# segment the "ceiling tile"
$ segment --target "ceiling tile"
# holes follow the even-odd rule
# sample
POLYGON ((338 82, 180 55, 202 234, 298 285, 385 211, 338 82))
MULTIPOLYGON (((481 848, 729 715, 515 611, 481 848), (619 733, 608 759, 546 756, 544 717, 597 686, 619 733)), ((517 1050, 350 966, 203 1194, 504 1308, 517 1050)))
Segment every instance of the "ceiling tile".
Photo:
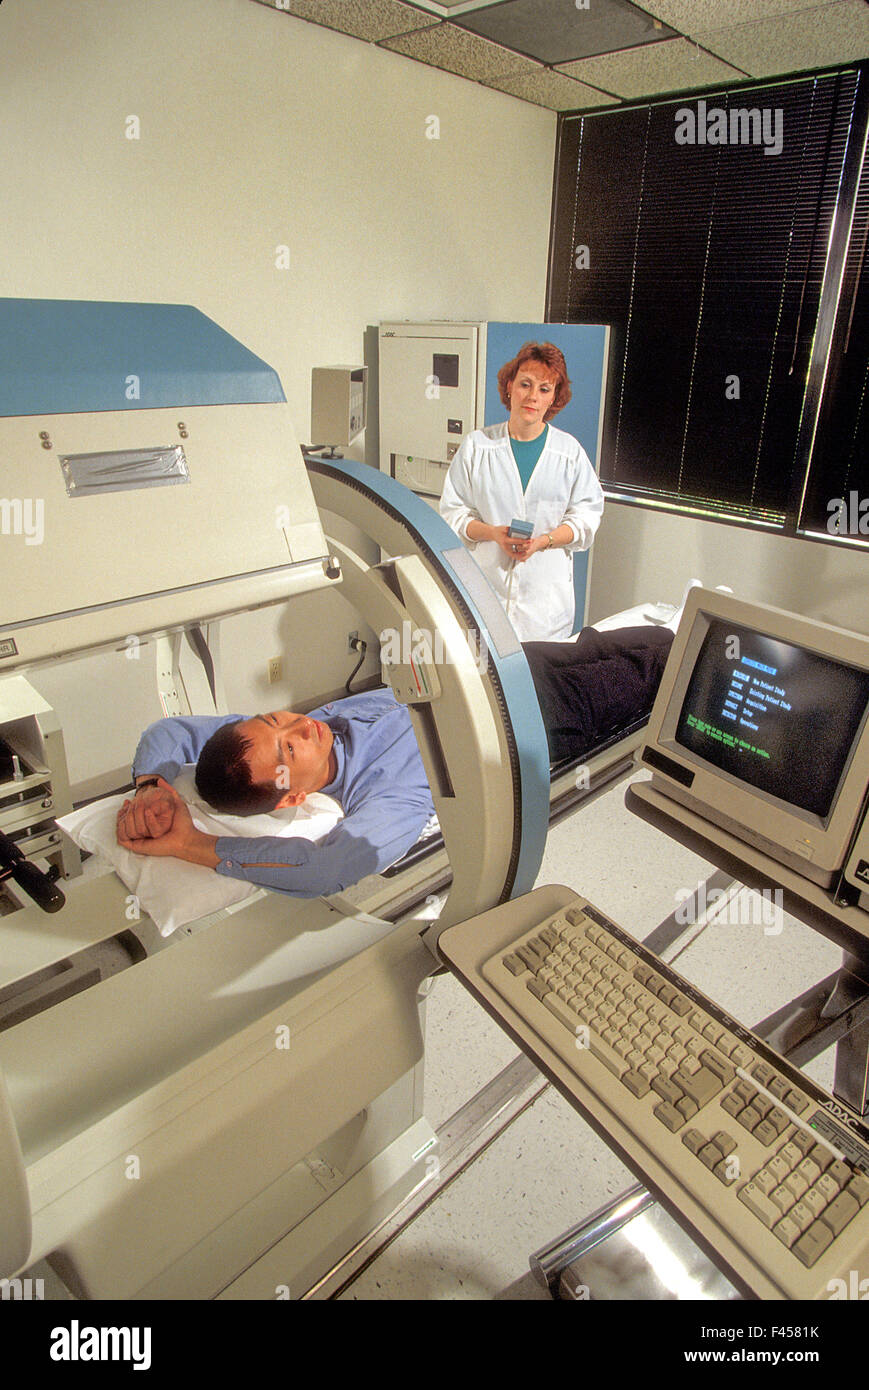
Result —
POLYGON ((838 3, 838 0, 635 0, 642 8, 682 33, 694 37, 697 31, 730 28, 745 23, 765 20, 838 3))
POLYGON ((742 80, 745 74, 703 51, 690 41, 680 38, 608 55, 602 55, 559 66, 559 71, 626 99, 640 98, 661 93, 699 88, 735 79, 742 80))
POLYGON ((509 94, 556 111, 570 111, 617 103, 616 99, 573 79, 549 69, 543 69, 536 73, 497 79, 484 84, 509 94))
POLYGON ((603 52, 619 51, 636 45, 659 41, 674 36, 665 26, 640 10, 628 0, 589 0, 588 8, 578 8, 575 0, 508 0, 488 8, 455 16, 456 24, 531 56, 551 66, 603 52))
POLYGON ((860 61, 869 54, 869 2, 865 0, 588 0, 588 9, 581 8, 581 0, 490 0, 480 5, 464 0, 439 0, 454 16, 440 20, 434 11, 400 0, 255 0, 274 9, 380 45, 414 59, 558 111, 612 104, 612 98, 630 100, 860 61), (564 61, 558 56, 580 41, 586 56, 564 61), (654 30, 653 19, 691 36, 667 37, 671 30, 654 30), (601 48, 618 42, 617 51, 601 48), (630 27, 638 20, 644 29, 630 27))
POLYGON ((439 25, 384 41, 381 46, 406 55, 428 64, 483 83, 502 76, 538 71, 540 64, 489 41, 446 22, 439 25))
POLYGON ((274 0, 259 0, 278 10, 370 42, 374 42, 436 23, 436 18, 398 0, 284 0, 279 4, 274 0))
POLYGON ((810 9, 766 23, 751 23, 732 28, 701 31, 696 36, 698 41, 721 57, 757 78, 836 65, 865 59, 869 51, 869 7, 861 0, 837 0, 831 4, 810 9))

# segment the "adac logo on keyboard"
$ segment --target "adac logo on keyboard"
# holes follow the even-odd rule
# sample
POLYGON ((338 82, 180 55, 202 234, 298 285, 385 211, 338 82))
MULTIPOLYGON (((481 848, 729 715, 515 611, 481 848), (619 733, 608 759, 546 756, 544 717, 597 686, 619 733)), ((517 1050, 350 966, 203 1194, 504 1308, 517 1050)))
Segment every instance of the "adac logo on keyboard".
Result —
POLYGON ((868 1138, 867 1132, 860 1120, 851 1114, 833 1099, 825 1098, 820 1102, 821 1108, 864 1141, 868 1138))

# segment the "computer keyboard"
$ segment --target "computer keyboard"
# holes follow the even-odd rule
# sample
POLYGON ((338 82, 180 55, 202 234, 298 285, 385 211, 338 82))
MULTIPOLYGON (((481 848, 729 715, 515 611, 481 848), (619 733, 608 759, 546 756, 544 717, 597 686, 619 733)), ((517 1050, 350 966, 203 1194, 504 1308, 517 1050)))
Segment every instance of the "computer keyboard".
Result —
POLYGON ((727 1248, 725 1260, 748 1287, 762 1297, 827 1298, 869 1276, 869 1130, 848 1107, 832 1098, 590 904, 579 897, 482 963, 482 975, 546 1047, 553 1049, 575 1075, 575 1100, 593 1097, 599 1123, 601 1106, 615 1117, 623 1152, 712 1248, 727 1248))

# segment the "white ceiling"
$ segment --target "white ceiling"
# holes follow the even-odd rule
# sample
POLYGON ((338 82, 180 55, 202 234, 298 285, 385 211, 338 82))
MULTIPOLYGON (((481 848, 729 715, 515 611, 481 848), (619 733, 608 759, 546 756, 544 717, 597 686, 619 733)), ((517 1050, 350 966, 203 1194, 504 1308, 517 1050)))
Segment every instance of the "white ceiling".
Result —
POLYGON ((336 30, 553 110, 577 110, 843 65, 869 58, 869 0, 355 0, 255 0, 277 10, 336 30))

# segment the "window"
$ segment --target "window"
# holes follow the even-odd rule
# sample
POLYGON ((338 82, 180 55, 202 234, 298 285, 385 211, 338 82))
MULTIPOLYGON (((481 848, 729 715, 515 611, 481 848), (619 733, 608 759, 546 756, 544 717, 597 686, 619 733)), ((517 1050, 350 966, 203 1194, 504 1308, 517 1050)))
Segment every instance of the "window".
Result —
POLYGON ((869 310, 869 160, 864 157, 840 292, 836 297, 836 311, 817 427, 817 436, 803 496, 798 478, 793 509, 800 530, 869 544, 869 310))
POLYGON ((866 480, 867 301, 865 244, 869 209, 866 173, 850 227, 867 123, 866 74, 847 71, 562 119, 557 164, 547 316, 551 321, 608 323, 613 327, 600 475, 608 493, 629 500, 795 532, 798 528, 829 536, 827 500, 866 480))

